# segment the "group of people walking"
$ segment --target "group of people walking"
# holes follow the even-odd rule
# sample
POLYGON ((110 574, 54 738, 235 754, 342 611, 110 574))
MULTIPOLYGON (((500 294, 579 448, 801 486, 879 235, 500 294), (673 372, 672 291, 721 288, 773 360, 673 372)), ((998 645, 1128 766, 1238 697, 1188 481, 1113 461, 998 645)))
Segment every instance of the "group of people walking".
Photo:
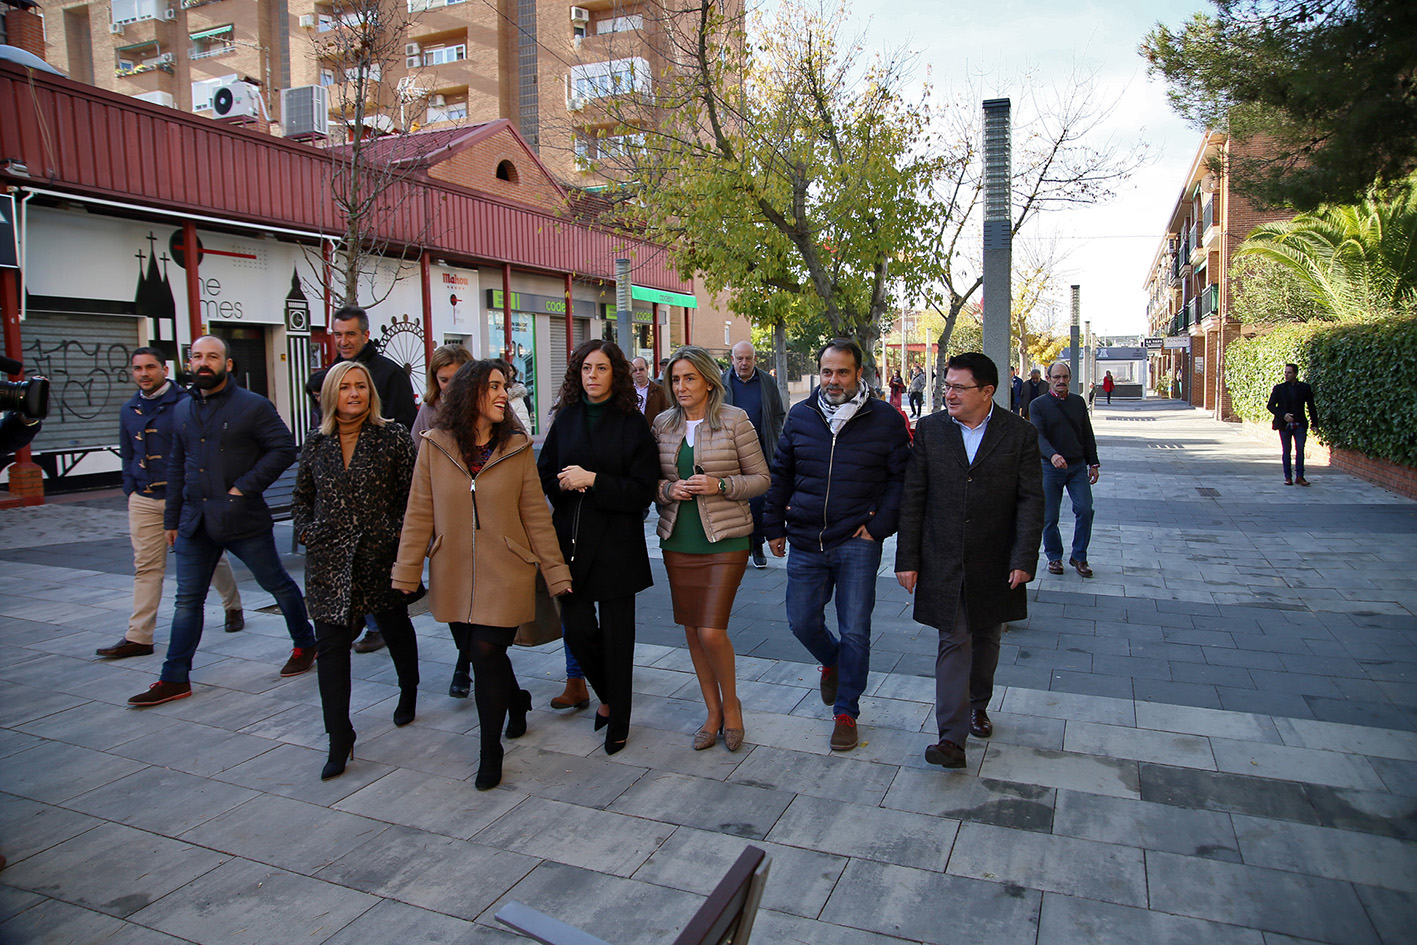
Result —
MULTIPOLYGON (((351 651, 365 626, 390 653, 400 690, 392 720, 406 726, 417 714, 418 646, 407 608, 425 591, 433 618, 448 625, 458 653, 449 694, 474 695, 481 733, 476 787, 487 790, 502 781, 503 742, 525 734, 532 702, 507 655, 520 626, 536 621, 538 594, 557 599, 568 657, 599 700, 592 724, 610 755, 630 740, 637 594, 653 584, 644 520, 652 508, 677 624, 682 625, 705 708, 691 747, 739 750, 747 734, 729 625, 735 597, 750 560, 761 568, 762 542, 787 562, 786 610, 791 630, 821 666, 821 696, 833 715, 831 749, 851 750, 870 667, 871 620, 884 539, 900 530, 896 576, 917 597, 916 618, 940 630, 937 702, 941 737, 926 759, 950 767, 962 765, 964 733, 990 734, 987 706, 1002 625, 1027 612, 1022 586, 1031 580, 1047 504, 1056 533, 1056 505, 1044 501, 1043 429, 991 406, 998 370, 980 354, 952 358, 943 386, 947 412, 921 420, 913 450, 904 412, 870 396, 859 346, 839 338, 820 349, 818 387, 785 414, 773 379, 758 370, 750 344, 723 371, 706 350, 686 345, 667 358, 661 387, 607 339, 589 339, 572 352, 539 456, 535 455, 513 368, 502 360, 475 360, 460 346, 440 347, 431 359, 425 401, 408 426, 386 416, 390 402, 409 393, 406 375, 385 370, 361 308, 336 311, 332 324, 349 336, 337 363, 312 379, 320 424, 304 443, 292 499, 294 531, 307 550, 304 597, 280 564, 262 493, 295 458, 294 441, 268 401, 235 385, 225 342, 207 335, 191 347, 196 390, 185 396, 143 381, 134 360, 143 466, 166 470, 163 521, 178 554, 178 598, 171 645, 160 680, 129 703, 142 708, 191 695, 188 673, 202 630, 202 601, 225 550, 239 557, 282 606, 294 646, 282 676, 316 668, 329 752, 321 777, 342 774, 358 738, 350 718, 351 651), (835 598, 836 633, 827 628, 824 609, 835 598), (149 451, 165 439, 171 456, 149 451)), ((143 648, 143 640, 125 637, 119 648, 143 648)), ((552 706, 588 706, 563 695, 552 706)))

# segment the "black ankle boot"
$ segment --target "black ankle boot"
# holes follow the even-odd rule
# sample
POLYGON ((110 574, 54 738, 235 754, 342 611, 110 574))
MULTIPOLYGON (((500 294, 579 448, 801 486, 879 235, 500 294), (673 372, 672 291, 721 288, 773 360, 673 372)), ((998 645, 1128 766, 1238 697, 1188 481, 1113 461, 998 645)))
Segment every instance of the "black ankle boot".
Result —
POLYGON ((474 782, 475 788, 481 791, 489 790, 497 786, 502 778, 503 749, 499 742, 495 747, 484 747, 481 752, 479 769, 474 782))
POLYGON ((532 706, 531 694, 525 689, 519 691, 508 708, 508 719, 505 731, 506 736, 509 740, 519 738, 527 732, 527 714, 532 706))
POLYGON ((415 719, 417 694, 416 688, 401 689, 400 697, 393 715, 394 724, 401 727, 410 723, 415 719))
POLYGON ((344 772, 347 761, 352 759, 353 747, 356 740, 356 733, 351 730, 346 733, 337 734, 331 734, 330 741, 328 759, 321 771, 321 780, 328 780, 338 776, 344 772))

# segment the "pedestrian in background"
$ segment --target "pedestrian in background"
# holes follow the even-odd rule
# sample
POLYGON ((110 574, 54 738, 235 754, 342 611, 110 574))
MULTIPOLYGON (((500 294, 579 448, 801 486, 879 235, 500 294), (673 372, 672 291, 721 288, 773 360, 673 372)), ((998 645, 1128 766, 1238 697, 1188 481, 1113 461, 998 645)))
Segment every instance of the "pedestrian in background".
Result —
POLYGON ((903 396, 906 389, 906 385, 902 378, 899 369, 892 372, 889 382, 889 400, 891 404, 896 410, 901 411, 903 396))
POLYGON ((919 419, 922 409, 926 382, 924 370, 918 365, 912 368, 908 395, 912 418, 919 419))
POLYGON ((357 737, 349 716, 351 684, 351 647, 367 615, 373 615, 395 666, 400 693, 392 720, 399 727, 414 721, 419 678, 417 645, 405 594, 391 588, 388 579, 399 545, 404 509, 411 481, 416 451, 404 427, 381 416, 381 400, 369 370, 359 361, 344 361, 327 371, 321 390, 322 423, 303 446, 292 503, 292 523, 306 549, 306 603, 315 624, 317 647, 316 667, 325 729, 329 738, 329 754, 320 776, 324 781, 343 773, 357 737))
POLYGON ((735 653, 727 630, 733 603, 747 565, 753 521, 748 499, 766 492, 771 481, 754 426, 744 410, 724 403, 725 387, 712 357, 699 346, 684 346, 671 355, 668 372, 675 405, 660 415, 653 426, 658 447, 660 478, 657 489, 660 516, 657 530, 670 585, 675 621, 684 626, 687 644, 707 711, 707 719, 694 736, 693 748, 701 751, 714 745, 720 732, 729 751, 738 751, 745 734, 741 703, 736 694, 735 653))
POLYGON ((1021 395, 1020 408, 1022 416, 1026 419, 1030 419, 1030 406, 1033 400, 1048 392, 1048 384, 1043 378, 1039 369, 1035 368, 1030 371, 1029 379, 1024 382, 1021 395))
POLYGON ((987 714, 1005 623, 1027 618, 1026 586, 1036 569, 1043 517, 1043 499, 1036 429, 1016 415, 993 407, 992 398, 999 379, 994 361, 976 351, 950 358, 945 383, 947 418, 934 414, 919 423, 905 478, 895 568, 899 583, 914 596, 913 619, 938 630, 936 673, 936 723, 939 740, 925 750, 925 761, 948 768, 965 768, 967 735, 990 738, 994 728, 987 714))
POLYGON ((1022 409, 1021 404, 1024 384, 1015 367, 1011 366, 1010 371, 1010 411, 1016 414, 1020 414, 1022 409))
POLYGON ((279 673, 283 678, 308 672, 315 659, 315 639, 300 590, 283 566, 273 538, 273 518, 262 494, 298 456, 292 434, 268 399, 238 386, 232 378, 228 343, 218 336, 206 335, 191 343, 189 365, 197 390, 175 406, 163 525, 168 544, 176 549, 177 591, 167 656, 157 683, 127 701, 131 706, 146 707, 190 696, 190 668, 203 631, 203 603, 219 558, 227 550, 242 561, 263 589, 273 595, 284 617, 294 649, 279 673))
POLYGON ((1298 380, 1298 364, 1288 363, 1284 369, 1284 382, 1274 386, 1266 407, 1275 416, 1271 427, 1279 432, 1282 449, 1282 463, 1285 485, 1310 486, 1304 476, 1304 452, 1309 420, 1317 425, 1318 421, 1311 385, 1298 380), (1291 467, 1291 449, 1295 450, 1293 467, 1291 467), (1298 475, 1296 479, 1291 476, 1291 470, 1298 475))
MULTIPOLYGON (((169 549, 163 529, 168 463, 175 407, 189 394, 169 379, 165 356, 157 347, 140 347, 131 354, 130 372, 138 391, 121 407, 119 445, 123 490, 127 498, 130 537, 134 561, 134 605, 125 634, 115 645, 96 649, 96 656, 113 659, 152 654, 155 625, 169 549)), ((239 592, 225 553, 218 560, 212 580, 225 609, 225 632, 238 632, 244 627, 244 615, 239 592)))
POLYGON ((1106 402, 1109 406, 1112 401, 1112 395, 1115 389, 1116 384, 1111 372, 1107 371, 1102 382, 1102 388, 1106 395, 1106 402))
MULTIPOLYGON (((756 350, 750 341, 741 341, 732 347, 732 363, 721 375, 725 404, 738 407, 745 411, 756 432, 764 459, 770 464, 782 431, 786 413, 776 379, 756 365, 756 350)), ((757 570, 767 568, 763 546, 766 539, 763 529, 764 494, 749 499, 754 531, 750 537, 750 559, 757 570)))
POLYGON ((449 624, 459 650, 466 653, 473 671, 480 733, 479 768, 473 785, 481 791, 497 786, 502 778, 504 720, 508 739, 524 735, 532 696, 519 686, 508 653, 519 625, 536 617, 536 573, 540 570, 552 596, 570 589, 570 575, 557 546, 528 435, 509 411, 507 385, 509 365, 501 360, 481 360, 462 366, 445 392, 441 408, 416 462, 396 561, 392 569, 392 587, 413 592, 422 580, 424 558, 429 559, 428 606, 435 619, 449 624))
POLYGON ((1101 476, 1095 437, 1090 422, 1087 402, 1080 396, 1070 392, 1071 372, 1067 363, 1058 361, 1049 369, 1049 392, 1035 399, 1029 406, 1029 421, 1036 427, 1042 466, 1045 507, 1043 542, 1050 574, 1063 574, 1063 547, 1059 526, 1062 493, 1066 488, 1075 517, 1069 563, 1084 579, 1094 576, 1087 557, 1094 512, 1091 488, 1101 476))
POLYGON ((595 731, 606 727, 605 752, 613 755, 625 747, 631 714, 635 628, 635 594, 653 584, 645 542, 643 511, 652 502, 659 471, 656 446, 648 424, 638 408, 629 364, 616 344, 603 339, 590 339, 573 350, 558 399, 559 407, 537 460, 542 486, 551 503, 562 554, 570 568, 575 590, 563 600, 562 617, 566 642, 602 703, 595 716, 595 731))

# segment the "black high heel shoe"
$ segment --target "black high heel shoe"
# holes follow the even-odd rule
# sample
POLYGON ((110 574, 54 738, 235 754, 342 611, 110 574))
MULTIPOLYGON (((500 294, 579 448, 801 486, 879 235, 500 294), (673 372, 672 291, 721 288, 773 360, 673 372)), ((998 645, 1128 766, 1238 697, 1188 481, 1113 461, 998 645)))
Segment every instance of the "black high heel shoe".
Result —
POLYGON ((598 731, 605 727, 609 722, 609 714, 601 715, 598 711, 594 717, 594 731, 598 731))
POLYGON ((530 692, 523 689, 513 698, 512 703, 508 708, 508 718, 505 732, 507 739, 514 739, 519 738, 527 732, 527 714, 532 706, 532 700, 530 692))
POLYGON ((606 731, 605 740, 605 751, 607 755, 614 755, 626 747, 628 732, 628 726, 611 725, 606 731))
POLYGON ((393 715, 393 721, 395 725, 400 727, 405 726, 415 720, 417 693, 416 687, 401 690, 400 697, 393 715))
POLYGON ((483 748, 481 752, 479 769, 474 782, 475 788, 480 791, 490 790, 498 785, 502 778, 502 764, 504 753, 502 746, 498 743, 494 749, 483 748))
POLYGON ((347 761, 353 759, 353 747, 357 737, 355 731, 351 730, 347 733, 339 735, 331 735, 328 758, 321 772, 321 780, 329 780, 342 774, 345 769, 347 761))
POLYGON ((470 676, 467 670, 460 667, 455 669, 449 689, 449 697, 464 699, 469 697, 472 685, 470 676))

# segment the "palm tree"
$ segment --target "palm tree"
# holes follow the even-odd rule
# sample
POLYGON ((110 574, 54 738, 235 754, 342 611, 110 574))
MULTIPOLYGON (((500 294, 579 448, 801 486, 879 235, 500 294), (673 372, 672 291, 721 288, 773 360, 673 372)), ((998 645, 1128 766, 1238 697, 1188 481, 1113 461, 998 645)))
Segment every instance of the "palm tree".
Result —
POLYGON ((1236 250, 1236 258, 1258 258, 1274 263, 1293 278, 1301 292, 1313 300, 1322 317, 1342 321, 1363 319, 1396 311, 1417 296, 1417 177, 1389 192, 1371 195, 1360 204, 1325 206, 1316 211, 1301 213, 1288 221, 1259 224, 1236 250))

